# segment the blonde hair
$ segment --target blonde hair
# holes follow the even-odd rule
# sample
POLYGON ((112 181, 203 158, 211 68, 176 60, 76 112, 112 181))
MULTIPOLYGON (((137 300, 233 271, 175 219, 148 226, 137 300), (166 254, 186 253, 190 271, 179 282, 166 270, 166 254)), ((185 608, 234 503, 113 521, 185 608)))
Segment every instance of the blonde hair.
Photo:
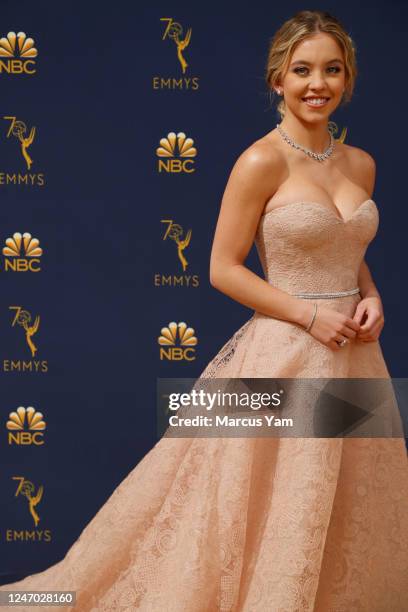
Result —
MULTIPOLYGON (((349 102, 352 96, 357 75, 356 52, 355 44, 340 22, 328 12, 317 10, 310 11, 306 10, 297 13, 280 27, 271 40, 268 55, 266 70, 266 81, 273 96, 275 92, 275 87, 277 83, 285 74, 289 64, 291 56, 297 44, 316 33, 323 32, 332 35, 343 50, 345 66, 345 90, 342 103, 349 102)), ((283 98, 276 107, 282 118, 285 113, 285 103, 283 98)))

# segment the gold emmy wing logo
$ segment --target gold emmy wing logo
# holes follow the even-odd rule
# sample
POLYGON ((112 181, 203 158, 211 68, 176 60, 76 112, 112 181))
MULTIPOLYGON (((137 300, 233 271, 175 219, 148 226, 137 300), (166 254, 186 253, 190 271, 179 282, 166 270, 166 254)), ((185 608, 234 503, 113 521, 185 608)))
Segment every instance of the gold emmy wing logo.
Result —
POLYGON ((173 64, 176 68, 181 67, 181 72, 177 68, 177 73, 173 75, 159 75, 153 76, 152 85, 154 90, 168 90, 177 91, 198 90, 200 85, 198 76, 192 76, 187 68, 189 65, 186 60, 185 53, 189 51, 192 33, 192 28, 189 28, 184 36, 182 25, 171 18, 160 18, 163 23, 164 30, 162 38, 168 48, 175 52, 178 62, 173 60, 173 64))
POLYGON ((39 240, 32 237, 30 233, 26 232, 23 235, 17 231, 12 238, 7 238, 5 242, 6 245, 3 249, 3 254, 6 258, 5 263, 5 271, 24 272, 29 271, 36 272, 40 271, 40 258, 44 252, 39 246, 39 240))
POLYGON ((10 306, 9 309, 17 311, 12 322, 12 327, 18 325, 24 329, 26 341, 31 352, 33 358, 38 349, 37 348, 32 339, 32 338, 37 332, 39 328, 40 322, 40 317, 36 316, 33 324, 31 324, 32 320, 31 314, 20 306, 10 306))
POLYGON ((182 238, 183 232, 183 228, 172 220, 161 220, 162 223, 167 223, 168 227, 163 238, 164 241, 168 238, 174 241, 177 247, 177 251, 178 257, 181 263, 184 272, 189 264, 184 255, 183 252, 189 245, 191 240, 192 231, 190 228, 187 232, 184 238, 182 238))
POLYGON ((195 171, 194 166, 194 161, 191 159, 184 159, 196 157, 197 153, 197 149, 193 146, 195 141, 191 138, 187 138, 185 133, 179 132, 177 135, 173 132, 169 132, 167 137, 160 139, 160 146, 156 149, 156 153, 159 158, 158 167, 159 172, 164 171, 172 173, 178 173, 182 172, 191 173, 195 171))
POLYGON ((4 37, 0 38, 0 73, 7 72, 5 73, 19 74, 23 73, 30 74, 35 74, 35 63, 34 58, 38 57, 38 52, 34 45, 34 40, 28 36, 23 32, 16 33, 11 31, 4 37))
POLYGON ((162 40, 171 39, 176 44, 176 49, 177 57, 181 66, 183 74, 186 72, 188 65, 183 55, 183 51, 189 46, 191 39, 192 32, 192 28, 189 28, 184 38, 183 38, 183 28, 180 23, 173 20, 173 18, 161 18, 161 21, 168 22, 162 38, 162 40))
POLYGON ((28 170, 30 170, 33 160, 28 153, 27 149, 30 147, 34 140, 36 132, 36 128, 32 127, 28 135, 27 134, 28 130, 27 127, 23 121, 17 120, 17 118, 12 116, 4 116, 3 118, 10 121, 10 127, 7 133, 7 138, 13 136, 16 138, 20 145, 21 154, 25 161, 28 170))
POLYGON ((8 432, 8 444, 29 445, 33 444, 37 446, 44 444, 43 436, 43 432, 46 428, 46 423, 43 419, 43 414, 31 407, 18 407, 16 411, 10 412, 9 419, 6 424, 8 432))
POLYGON ((187 325, 185 322, 170 322, 167 327, 163 327, 161 330, 161 334, 158 338, 158 343, 160 346, 160 359, 163 360, 163 359, 179 361, 183 359, 190 361, 195 360, 195 351, 192 347, 196 346, 198 341, 195 335, 195 330, 187 325), (179 342, 179 346, 175 346, 179 342))
POLYGON ((328 128, 330 132, 337 142, 344 143, 346 136, 347 132, 347 128, 343 128, 339 137, 335 139, 335 136, 339 130, 338 126, 337 125, 334 121, 329 121, 328 124, 328 128))
POLYGON ((36 510, 36 506, 39 504, 42 499, 43 495, 43 485, 39 486, 37 491, 35 494, 35 487, 33 483, 27 480, 23 477, 17 476, 19 477, 11 477, 15 480, 20 481, 16 491, 15 496, 16 497, 20 495, 24 496, 27 500, 29 511, 33 519, 35 527, 39 524, 40 518, 36 510))

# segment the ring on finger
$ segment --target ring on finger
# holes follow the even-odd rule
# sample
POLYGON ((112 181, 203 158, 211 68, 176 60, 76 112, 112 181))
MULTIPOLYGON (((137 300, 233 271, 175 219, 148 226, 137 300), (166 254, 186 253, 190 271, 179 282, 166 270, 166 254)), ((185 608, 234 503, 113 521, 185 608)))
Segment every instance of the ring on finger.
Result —
POLYGON ((339 346, 339 347, 343 347, 344 346, 348 343, 348 339, 344 339, 340 341, 336 341, 339 346))

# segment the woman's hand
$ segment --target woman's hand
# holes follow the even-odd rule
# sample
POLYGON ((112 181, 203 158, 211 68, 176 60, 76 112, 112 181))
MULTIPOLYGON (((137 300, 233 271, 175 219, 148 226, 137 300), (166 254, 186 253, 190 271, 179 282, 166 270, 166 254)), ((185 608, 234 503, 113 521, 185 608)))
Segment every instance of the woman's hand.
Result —
POLYGON ((357 305, 353 320, 361 325, 360 330, 355 338, 364 342, 370 342, 377 341, 384 325, 384 316, 382 303, 380 298, 375 296, 363 298, 357 305))
MULTIPOLYGON (((312 336, 323 344, 336 351, 343 348, 337 343, 345 339, 349 341, 355 339, 360 329, 359 323, 351 318, 332 309, 326 308, 318 304, 316 316, 312 326, 309 332, 312 336)), ((315 307, 311 304, 309 321, 310 321, 315 307)))

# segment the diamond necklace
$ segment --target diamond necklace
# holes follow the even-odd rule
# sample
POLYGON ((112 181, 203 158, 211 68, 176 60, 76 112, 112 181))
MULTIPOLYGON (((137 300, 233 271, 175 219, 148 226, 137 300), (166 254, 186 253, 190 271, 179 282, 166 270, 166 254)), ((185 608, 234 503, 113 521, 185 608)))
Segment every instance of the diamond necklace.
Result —
POLYGON ((329 157, 332 153, 334 149, 335 142, 332 134, 329 130, 330 139, 330 143, 327 149, 322 153, 316 153, 309 149, 301 145, 294 142, 286 133, 282 128, 280 124, 277 124, 276 126, 280 134, 285 141, 293 147, 301 150, 308 155, 314 159, 318 161, 323 161, 329 157))

